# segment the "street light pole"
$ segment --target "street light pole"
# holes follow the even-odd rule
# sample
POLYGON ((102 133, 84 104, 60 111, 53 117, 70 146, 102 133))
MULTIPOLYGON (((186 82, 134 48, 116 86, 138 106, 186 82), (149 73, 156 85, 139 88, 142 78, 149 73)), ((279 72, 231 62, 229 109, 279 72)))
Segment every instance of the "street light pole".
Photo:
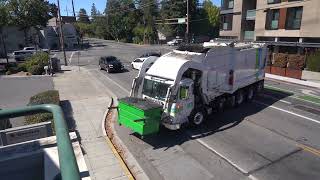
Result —
POLYGON ((189 0, 185 0, 187 1, 187 12, 186 16, 187 14, 186 23, 186 36, 185 34, 187 43, 189 43, 189 0))
POLYGON ((66 60, 66 55, 64 45, 64 37, 62 27, 62 20, 61 16, 60 7, 59 0, 57 0, 58 6, 58 11, 59 21, 60 37, 60 42, 61 48, 63 52, 64 58, 65 66, 68 66, 67 59, 66 60))

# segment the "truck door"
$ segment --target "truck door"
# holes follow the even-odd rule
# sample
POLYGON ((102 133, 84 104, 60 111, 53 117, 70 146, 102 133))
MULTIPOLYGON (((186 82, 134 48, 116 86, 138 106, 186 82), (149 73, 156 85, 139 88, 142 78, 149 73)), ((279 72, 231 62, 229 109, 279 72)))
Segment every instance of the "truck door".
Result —
POLYGON ((182 122, 184 122, 188 120, 188 117, 192 111, 194 107, 194 99, 193 88, 193 84, 188 84, 190 85, 181 85, 179 89, 178 103, 176 104, 180 107, 175 107, 180 110, 179 111, 178 113, 182 122))

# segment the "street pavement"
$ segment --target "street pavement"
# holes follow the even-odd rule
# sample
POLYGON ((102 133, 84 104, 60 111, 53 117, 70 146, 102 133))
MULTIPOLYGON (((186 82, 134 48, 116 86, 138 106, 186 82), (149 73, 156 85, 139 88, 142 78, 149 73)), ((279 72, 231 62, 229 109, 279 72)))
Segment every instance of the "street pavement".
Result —
MULTIPOLYGON (((235 109, 228 109, 224 112, 211 115, 201 127, 172 131, 162 128, 159 134, 147 137, 142 140, 137 136, 124 127, 115 126, 117 133, 137 160, 150 179, 320 179, 320 117, 320 104, 316 101, 319 97, 320 93, 319 89, 312 88, 278 81, 266 80, 266 87, 263 93, 256 98, 253 103, 246 103, 235 109), (314 99, 306 98, 302 97, 314 96, 314 99)), ((170 51, 170 47, 158 45, 150 46, 143 46, 119 43, 96 39, 91 41, 93 47, 82 52, 79 57, 79 66, 83 66, 111 91, 118 99, 129 95, 132 80, 138 72, 130 68, 130 62, 145 51, 158 50, 165 52, 170 51), (113 55, 119 57, 125 65, 127 72, 109 74, 104 71, 99 70, 97 57, 102 55, 113 55)), ((70 63, 76 65, 78 59, 73 57, 70 63)))
POLYGON ((128 179, 125 169, 122 168, 121 162, 113 152, 110 146, 107 142, 106 136, 103 132, 102 127, 104 120, 105 113, 111 102, 110 94, 105 90, 105 86, 93 77, 87 70, 72 66, 63 67, 63 73, 56 74, 53 80, 55 89, 59 90, 61 102, 64 111, 65 111, 67 123, 73 125, 77 133, 83 154, 90 174, 90 178, 94 180, 119 179, 119 180, 128 179))

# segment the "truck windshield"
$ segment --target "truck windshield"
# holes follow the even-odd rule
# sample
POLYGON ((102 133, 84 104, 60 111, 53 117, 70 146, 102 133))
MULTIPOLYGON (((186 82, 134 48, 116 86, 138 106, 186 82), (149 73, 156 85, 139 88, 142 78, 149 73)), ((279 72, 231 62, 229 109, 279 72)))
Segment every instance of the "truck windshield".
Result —
POLYGON ((170 85, 165 83, 160 82, 147 79, 144 79, 143 91, 142 93, 150 97, 164 101, 163 100, 165 99, 167 92, 168 89, 170 85))

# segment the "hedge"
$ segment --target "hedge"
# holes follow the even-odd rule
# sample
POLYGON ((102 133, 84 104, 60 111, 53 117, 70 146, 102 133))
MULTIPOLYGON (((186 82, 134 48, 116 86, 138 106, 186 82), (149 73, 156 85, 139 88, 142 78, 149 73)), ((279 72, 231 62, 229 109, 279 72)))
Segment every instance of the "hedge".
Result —
POLYGON ((29 72, 34 75, 42 75, 44 72, 44 66, 47 66, 49 63, 49 58, 50 58, 48 53, 43 52, 39 52, 28 58, 27 57, 25 64, 25 69, 29 72))
MULTIPOLYGON (((28 105, 32 105, 49 104, 54 104, 59 105, 60 100, 59 96, 59 92, 55 90, 47 90, 49 91, 42 92, 31 97, 29 101, 28 105)), ((25 123, 26 125, 44 122, 48 121, 52 121, 52 125, 55 123, 51 120, 53 120, 53 116, 52 113, 38 113, 38 114, 27 116, 25 118, 25 123)))
POLYGON ((292 69, 301 70, 304 68, 305 64, 305 57, 304 55, 290 54, 288 56, 288 68, 292 69))
POLYGON ((288 59, 288 54, 282 53, 274 53, 274 58, 273 62, 274 61, 272 65, 276 67, 285 68, 287 67, 288 59))
POLYGON ((308 56, 307 59, 306 66, 309 71, 320 72, 320 51, 318 51, 313 54, 308 56))

